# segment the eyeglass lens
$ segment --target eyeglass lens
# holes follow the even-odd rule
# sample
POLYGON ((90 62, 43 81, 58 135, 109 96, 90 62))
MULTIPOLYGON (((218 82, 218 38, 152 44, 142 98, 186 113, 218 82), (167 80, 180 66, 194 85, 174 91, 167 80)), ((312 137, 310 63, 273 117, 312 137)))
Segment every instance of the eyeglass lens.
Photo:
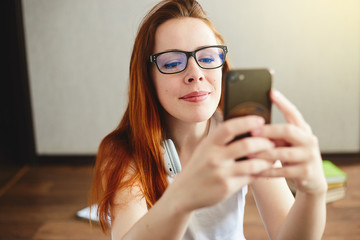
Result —
MULTIPOLYGON (((168 52, 162 54, 157 57, 157 64, 160 71, 164 73, 175 73, 183 71, 186 68, 188 59, 186 54, 182 52, 172 51, 174 52, 168 52)), ((223 64, 225 55, 223 49, 218 47, 211 47, 198 50, 195 55, 197 64, 201 67, 205 69, 211 69, 219 67, 223 64)))

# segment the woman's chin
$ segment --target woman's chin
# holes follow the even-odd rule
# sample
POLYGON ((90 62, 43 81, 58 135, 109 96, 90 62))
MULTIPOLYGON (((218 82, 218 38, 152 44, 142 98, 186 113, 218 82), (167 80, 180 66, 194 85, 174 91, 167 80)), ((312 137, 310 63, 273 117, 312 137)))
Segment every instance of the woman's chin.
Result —
POLYGON ((214 114, 215 110, 213 111, 204 111, 194 112, 191 114, 187 114, 186 118, 183 119, 187 122, 197 123, 195 122, 203 122, 209 120, 212 116, 214 114))

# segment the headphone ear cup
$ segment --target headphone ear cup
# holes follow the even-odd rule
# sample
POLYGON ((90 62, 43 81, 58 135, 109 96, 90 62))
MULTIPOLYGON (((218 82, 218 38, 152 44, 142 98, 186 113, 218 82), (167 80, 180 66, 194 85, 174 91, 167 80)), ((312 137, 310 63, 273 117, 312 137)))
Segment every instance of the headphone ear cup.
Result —
POLYGON ((179 173, 181 170, 181 165, 175 146, 172 140, 170 139, 166 139, 164 142, 164 163, 167 173, 172 177, 179 173))

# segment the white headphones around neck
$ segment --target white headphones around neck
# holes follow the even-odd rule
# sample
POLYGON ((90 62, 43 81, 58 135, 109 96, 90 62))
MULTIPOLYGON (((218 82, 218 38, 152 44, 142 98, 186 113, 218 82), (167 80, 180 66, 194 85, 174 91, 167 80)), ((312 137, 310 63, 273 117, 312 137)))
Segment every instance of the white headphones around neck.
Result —
POLYGON ((172 140, 170 139, 166 139, 164 142, 164 163, 167 174, 171 177, 173 177, 181 171, 181 165, 175 146, 172 140))

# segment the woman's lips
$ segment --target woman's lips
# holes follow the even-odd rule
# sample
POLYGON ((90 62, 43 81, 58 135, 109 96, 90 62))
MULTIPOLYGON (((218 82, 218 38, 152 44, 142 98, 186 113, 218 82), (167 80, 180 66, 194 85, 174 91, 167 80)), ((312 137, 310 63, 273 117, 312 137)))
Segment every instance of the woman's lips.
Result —
POLYGON ((200 102, 205 100, 210 94, 210 92, 204 91, 194 91, 179 98, 182 100, 190 102, 200 102))

